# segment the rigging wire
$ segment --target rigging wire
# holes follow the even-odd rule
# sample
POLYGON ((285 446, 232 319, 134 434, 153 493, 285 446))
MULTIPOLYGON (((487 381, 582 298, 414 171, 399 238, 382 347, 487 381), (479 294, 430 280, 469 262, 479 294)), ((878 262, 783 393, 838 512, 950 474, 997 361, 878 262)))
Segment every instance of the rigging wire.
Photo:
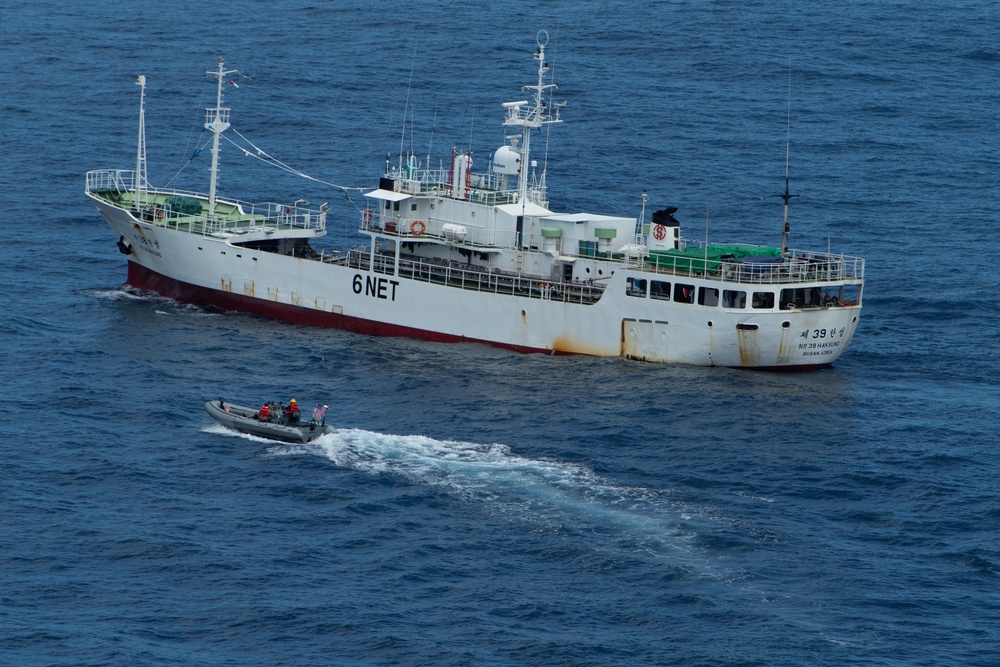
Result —
MULTIPOLYGON (((184 149, 186 153, 191 144, 193 136, 195 148, 191 151, 191 155, 188 159, 169 180, 166 185, 168 187, 179 177, 181 173, 204 148, 207 145, 208 141, 199 146, 201 139, 206 131, 203 122, 203 116, 195 115, 192 119, 192 125, 188 132, 188 137, 184 149), (200 130, 195 137, 195 129, 200 130)), ((202 87, 198 96, 198 101, 195 107, 200 109, 205 107, 207 96, 206 90, 202 87)))
POLYGON ((249 145, 250 149, 247 148, 234 141, 223 134, 221 137, 243 152, 246 156, 258 159, 265 163, 297 176, 347 192, 350 191, 361 191, 365 188, 345 186, 325 181, 307 174, 296 169, 276 158, 257 146, 251 141, 234 128, 230 127, 231 131, 238 136, 249 145))
MULTIPOLYGON (((412 120, 412 110, 409 106, 409 99, 413 80, 415 65, 415 61, 417 53, 417 45, 414 44, 413 54, 411 64, 410 75, 404 105, 400 142, 399 157, 399 169, 403 169, 403 153, 405 146, 405 140, 407 115, 408 111, 412 120)), ((412 148, 412 125, 411 127, 411 150, 412 148)))
POLYGON ((194 160, 209 143, 211 139, 206 139, 204 143, 198 146, 198 142, 204 134, 204 128, 196 141, 196 147, 188 159, 166 183, 165 187, 169 187, 180 175, 183 170, 194 160))

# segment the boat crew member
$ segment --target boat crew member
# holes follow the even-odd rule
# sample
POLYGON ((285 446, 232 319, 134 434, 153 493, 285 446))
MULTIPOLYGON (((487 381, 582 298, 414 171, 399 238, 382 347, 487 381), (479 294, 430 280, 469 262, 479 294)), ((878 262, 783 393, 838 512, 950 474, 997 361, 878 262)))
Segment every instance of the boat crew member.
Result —
POLYGON ((297 423, 300 418, 300 410, 296 402, 296 399, 292 398, 289 405, 285 410, 285 414, 289 423, 297 423))
POLYGON ((270 407, 268 402, 265 403, 260 409, 258 414, 258 418, 263 421, 270 421, 270 407))

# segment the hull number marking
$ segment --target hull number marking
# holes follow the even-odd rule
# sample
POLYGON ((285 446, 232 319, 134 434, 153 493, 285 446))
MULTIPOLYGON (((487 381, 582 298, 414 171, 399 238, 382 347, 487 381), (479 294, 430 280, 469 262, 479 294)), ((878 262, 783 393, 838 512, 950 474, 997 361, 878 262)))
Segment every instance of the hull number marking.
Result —
POLYGON ((834 348, 841 346, 841 340, 832 340, 835 338, 842 338, 847 327, 841 327, 839 330, 835 328, 827 329, 804 330, 799 337, 812 342, 800 342, 797 347, 803 356, 821 356, 833 354, 834 348))
POLYGON ((380 277, 370 276, 364 277, 360 274, 356 274, 353 279, 353 290, 355 294, 363 294, 385 300, 395 301, 396 291, 399 281, 389 279, 380 277))

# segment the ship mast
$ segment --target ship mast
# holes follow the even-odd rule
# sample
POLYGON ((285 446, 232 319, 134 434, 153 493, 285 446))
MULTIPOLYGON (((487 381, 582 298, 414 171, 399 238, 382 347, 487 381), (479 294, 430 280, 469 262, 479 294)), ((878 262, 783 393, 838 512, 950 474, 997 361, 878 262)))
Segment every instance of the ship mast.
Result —
POLYGON ((145 75, 140 75, 137 79, 136 84, 140 86, 140 107, 138 137, 135 185, 136 195, 136 209, 141 208, 144 200, 144 195, 148 187, 148 182, 146 176, 146 148, 144 122, 144 98, 146 79, 145 75))
POLYGON ((219 140, 222 133, 230 127, 229 120, 230 108, 222 108, 222 84, 225 76, 236 73, 237 70, 224 71, 224 60, 220 57, 217 71, 210 71, 206 73, 217 78, 217 99, 215 107, 206 109, 206 121, 204 127, 213 132, 212 155, 208 213, 210 217, 214 215, 216 202, 217 177, 219 152, 219 140))
MULTIPOLYGON (((520 126, 522 133, 520 146, 515 146, 521 157, 521 167, 518 173, 518 196, 523 205, 527 196, 528 175, 527 170, 529 164, 531 131, 545 124, 560 122, 557 109, 556 117, 550 116, 546 105, 542 100, 544 91, 556 87, 555 84, 544 84, 544 78, 549 69, 544 57, 544 52, 548 39, 548 34, 543 29, 536 37, 537 49, 534 56, 538 63, 537 85, 525 86, 525 89, 533 91, 532 107, 524 108, 530 102, 526 100, 503 103, 508 112, 504 122, 504 126, 520 126)), ((543 167, 540 183, 545 183, 545 171, 543 167)))
POLYGON ((790 114, 791 70, 789 66, 788 93, 788 104, 786 126, 786 155, 785 188, 784 194, 775 196, 782 198, 784 202, 783 211, 783 223, 781 237, 781 249, 783 257, 787 253, 790 233, 789 216, 789 207, 790 199, 800 196, 790 194, 789 187, 789 168, 790 134, 790 114))

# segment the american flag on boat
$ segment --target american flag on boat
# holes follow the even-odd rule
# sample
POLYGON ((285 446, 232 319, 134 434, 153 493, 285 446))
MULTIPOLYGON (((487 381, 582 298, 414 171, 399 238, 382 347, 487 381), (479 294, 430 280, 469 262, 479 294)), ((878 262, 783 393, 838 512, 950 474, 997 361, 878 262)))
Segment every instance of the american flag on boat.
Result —
POLYGON ((325 403, 322 407, 314 407, 313 414, 313 420, 321 423, 324 421, 325 417, 328 407, 325 403))

